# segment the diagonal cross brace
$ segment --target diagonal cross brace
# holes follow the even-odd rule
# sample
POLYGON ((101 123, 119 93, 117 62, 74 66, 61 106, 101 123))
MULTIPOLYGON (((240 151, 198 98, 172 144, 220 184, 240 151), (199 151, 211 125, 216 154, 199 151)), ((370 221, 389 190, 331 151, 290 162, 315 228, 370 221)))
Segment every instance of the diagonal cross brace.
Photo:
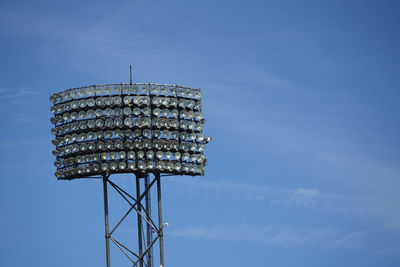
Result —
MULTIPOLYGON (((133 209, 151 226, 156 233, 159 233, 159 229, 156 226, 154 222, 149 215, 146 209, 140 203, 140 207, 142 207, 147 216, 145 216, 135 207, 140 200, 144 198, 146 194, 149 190, 145 190, 141 195, 139 198, 139 201, 134 198, 131 196, 117 185, 111 181, 109 179, 108 181, 117 192, 128 202, 131 207, 129 209, 122 218, 116 225, 110 233, 110 236, 117 228, 129 214, 132 210, 133 209), (136 202, 133 204, 125 197, 127 196, 134 200, 136 202)), ((147 189, 150 189, 156 180, 157 179, 154 179, 147 189)))
POLYGON ((136 177, 136 199, 119 186, 110 180, 109 179, 109 174, 103 176, 104 196, 105 213, 106 235, 106 249, 107 267, 110 267, 110 252, 109 241, 111 240, 135 266, 139 267, 146 266, 152 266, 150 259, 151 259, 151 255, 146 262, 143 258, 151 254, 152 248, 158 239, 160 246, 160 262, 161 266, 164 266, 163 252, 163 230, 161 208, 161 191, 160 174, 154 173, 155 178, 149 183, 145 181, 145 190, 140 194, 140 183, 139 179, 144 177, 136 177), (135 253, 111 236, 132 210, 135 210, 138 216, 138 223, 139 255, 135 253), (108 209, 107 184, 109 183, 131 207, 128 210, 121 219, 110 232, 108 227, 108 209), (150 190, 157 181, 158 218, 158 222, 159 226, 157 227, 150 215, 150 211, 141 204, 141 200, 148 196, 150 190), (142 219, 147 223, 147 227, 150 227, 157 235, 154 239, 149 236, 148 235, 146 243, 142 238, 141 229, 142 225, 141 221, 142 219), (135 257, 136 261, 132 258, 131 254, 135 257), (143 252, 143 245, 145 244, 144 248, 143 252))

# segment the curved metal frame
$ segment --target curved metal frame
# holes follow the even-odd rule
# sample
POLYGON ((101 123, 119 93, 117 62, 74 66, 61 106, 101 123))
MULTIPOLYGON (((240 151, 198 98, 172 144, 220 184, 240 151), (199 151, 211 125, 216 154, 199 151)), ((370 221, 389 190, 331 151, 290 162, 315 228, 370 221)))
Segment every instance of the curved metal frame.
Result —
POLYGON ((176 175, 204 175, 204 166, 206 162, 203 152, 206 141, 202 131, 205 120, 202 118, 200 89, 195 89, 174 85, 143 83, 118 83, 68 89, 52 96, 51 99, 54 105, 51 109, 54 114, 52 121, 55 125, 52 131, 55 136, 53 143, 57 148, 52 152, 56 156, 57 178, 69 180, 77 178, 83 178, 114 173, 133 173, 137 174, 148 173, 168 173, 176 175), (161 108, 168 116, 156 116, 154 111, 161 108), (141 114, 133 114, 131 109, 140 109, 141 114), (105 98, 112 102, 108 105, 103 104, 105 98), (168 136, 161 137, 160 133, 167 131, 168 136), (87 140, 78 140, 79 136, 87 137, 87 140), (88 110, 93 115, 86 119, 88 110), (85 95, 90 88, 92 95, 85 95), (162 158, 156 157, 158 150, 162 158), (176 103, 172 106, 168 105, 172 101, 176 103), (145 130, 150 135, 144 137, 145 130), (78 116, 83 112, 84 119, 78 116), (134 155, 134 158, 128 158, 127 155, 134 155), (108 137, 103 135, 108 133, 112 133, 108 137), (102 114, 95 114, 99 109, 102 114), (170 115, 171 111, 175 111, 174 115, 170 115), (71 118, 71 114, 75 114, 75 118, 71 118), (95 90, 102 91, 99 95, 95 90), (160 103, 155 103, 156 97, 160 103), (166 92, 160 94, 161 89, 166 92), (143 99, 147 103, 140 103, 143 99), (127 107, 127 114, 123 113, 127 107), (90 99, 91 105, 87 106, 90 99), (145 109, 148 114, 143 114, 145 109), (134 134, 139 130, 139 135, 134 134), (84 104, 79 106, 83 100, 84 104), (156 88, 158 92, 153 92, 156 88), (104 153, 108 153, 104 158, 104 153), (108 92, 103 91, 107 88, 108 92))

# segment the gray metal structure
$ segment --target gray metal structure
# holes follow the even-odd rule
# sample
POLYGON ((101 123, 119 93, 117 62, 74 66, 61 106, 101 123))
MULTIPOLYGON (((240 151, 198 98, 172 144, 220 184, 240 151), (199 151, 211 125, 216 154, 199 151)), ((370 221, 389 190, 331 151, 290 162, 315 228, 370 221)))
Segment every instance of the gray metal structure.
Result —
POLYGON ((144 267, 142 266, 153 267, 153 247, 157 240, 159 243, 159 256, 160 266, 164 266, 163 235, 162 209, 161 194, 161 185, 160 174, 156 174, 151 180, 147 173, 145 176, 136 176, 136 196, 134 197, 112 181, 110 179, 110 175, 104 175, 102 179, 103 181, 104 202, 105 224, 106 252, 106 259, 107 267, 110 267, 110 240, 127 256, 134 266, 144 267), (138 232, 138 253, 134 252, 115 238, 112 235, 133 210, 136 211, 138 232), (108 208, 108 186, 114 189, 130 206, 130 207, 114 227, 110 231, 108 208), (155 186, 157 193, 157 199, 158 213, 157 215, 158 221, 154 221, 151 215, 150 196, 150 190, 155 186), (146 226, 146 237, 144 240, 143 221, 146 226), (141 180, 143 180, 145 185, 142 191, 141 189, 141 180), (152 233, 157 234, 154 238, 152 233), (144 201, 146 205, 142 205, 144 201))
POLYGON ((57 148, 52 152, 56 157, 55 165, 57 169, 55 176, 60 180, 71 180, 81 178, 102 179, 103 186, 106 250, 106 266, 111 267, 110 245, 111 241, 131 262, 132 266, 154 267, 153 248, 158 241, 160 266, 164 267, 164 252, 161 189, 161 176, 186 175, 194 176, 203 175, 206 162, 204 155, 204 146, 212 139, 202 134, 204 120, 202 116, 200 90, 174 85, 143 83, 132 83, 132 73, 129 83, 98 85, 69 89, 53 95, 49 98, 53 104, 51 111, 54 115, 50 121, 55 125, 51 132, 56 136, 52 142, 57 148), (137 251, 134 251, 113 236, 120 225, 128 216, 137 214, 137 251), (114 190, 129 204, 129 208, 116 225, 110 225, 109 214, 109 189, 114 190), (113 174, 119 173, 133 174, 136 184, 136 192, 130 194, 128 189, 120 187, 115 180, 111 180, 113 174), (151 189, 157 192, 157 213, 152 215, 151 204, 151 189))

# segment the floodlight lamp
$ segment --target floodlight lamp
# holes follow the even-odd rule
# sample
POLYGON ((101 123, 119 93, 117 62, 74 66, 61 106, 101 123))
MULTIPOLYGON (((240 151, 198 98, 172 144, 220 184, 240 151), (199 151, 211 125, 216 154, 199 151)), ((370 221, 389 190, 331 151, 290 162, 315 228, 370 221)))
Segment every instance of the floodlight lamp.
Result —
POLYGON ((184 161, 188 161, 188 160, 190 157, 191 156, 187 153, 184 153, 182 156, 182 160, 184 161))
POLYGON ((115 137, 122 137, 122 131, 118 129, 114 131, 114 133, 115 137))
POLYGON ((133 170, 135 169, 135 162, 134 161, 130 161, 129 163, 128 161, 128 169, 133 170))
POLYGON ((165 166, 166 166, 166 168, 168 171, 172 171, 173 169, 173 163, 171 162, 167 162, 165 166))
POLYGON ((87 122, 88 129, 89 128, 94 128, 95 126, 95 121, 93 120, 91 120, 87 122))
POLYGON ((124 145, 126 149, 132 149, 133 148, 133 144, 132 141, 128 141, 130 140, 126 141, 125 141, 124 145))
POLYGON ((170 101, 170 98, 166 97, 163 97, 161 101, 161 104, 165 106, 169 106, 168 105, 170 101))
POLYGON ((153 115, 156 116, 158 116, 160 114, 161 110, 159 108, 155 108, 153 111, 153 115))
POLYGON ((135 159, 135 152, 133 151, 129 151, 128 154, 128 159, 135 159))
POLYGON ((152 93, 157 95, 159 92, 160 91, 160 87, 158 86, 153 86, 152 89, 152 93))
POLYGON ((130 90, 131 86, 129 85, 125 85, 123 86, 122 87, 122 93, 125 94, 129 94, 130 92, 130 90))
POLYGON ((110 108, 106 108, 104 111, 105 115, 110 116, 113 114, 113 110, 110 108))
POLYGON ((115 96, 113 100, 114 100, 114 104, 116 105, 120 105, 122 102, 122 98, 119 96, 115 96))
POLYGON ((102 128, 104 124, 104 121, 101 119, 97 119, 95 123, 97 128, 102 128))
POLYGON ((93 96, 95 93, 95 89, 93 87, 90 87, 86 88, 86 94, 89 96, 93 96))
POLYGON ((123 110, 124 115, 128 116, 132 114, 132 111, 130 107, 125 107, 123 110))
POLYGON ((146 167, 146 166, 145 162, 141 161, 139 162, 138 163, 138 167, 140 170, 144 170, 146 167))
POLYGON ((111 94, 112 90, 113 89, 109 86, 105 86, 104 89, 104 93, 108 95, 111 94))
POLYGON ((163 152, 161 151, 157 151, 156 154, 156 158, 158 159, 162 159, 163 155, 163 152))
POLYGON ((138 151, 137 154, 137 158, 139 159, 143 159, 145 154, 144 151, 138 151))
POLYGON ((116 162, 111 162, 110 167, 110 169, 114 171, 117 170, 118 166, 116 162))
POLYGON ((131 103, 132 99, 130 96, 125 96, 123 99, 124 104, 126 104, 127 105, 131 103))
POLYGON ((164 138, 168 138, 170 134, 171 133, 167 130, 164 130, 163 129, 162 134, 164 138))
POLYGON ((108 163, 103 163, 101 164, 101 168, 103 171, 107 171, 109 168, 109 167, 108 163))
POLYGON ((130 138, 132 135, 132 131, 130 130, 125 130, 124 135, 126 136, 124 137, 130 138))
POLYGON ((166 95, 167 95, 169 90, 168 86, 163 86, 161 89, 161 94, 166 95))
POLYGON ((154 157, 154 152, 151 150, 149 150, 146 154, 147 159, 152 160, 154 157))
POLYGON ((119 85, 115 85, 113 89, 114 89, 115 94, 120 94, 121 92, 121 86, 119 85))
POLYGON ((189 110, 191 111, 187 112, 187 116, 189 119, 193 119, 195 116, 195 112, 193 110, 189 110))
POLYGON ((122 170, 126 169, 126 162, 122 161, 118 163, 120 164, 118 166, 120 170, 122 170))
POLYGON ((170 90, 171 95, 172 95, 176 96, 177 94, 177 88, 175 87, 171 87, 170 90))
POLYGON ((151 130, 149 129, 144 129, 142 133, 144 137, 150 138, 151 136, 151 130))
POLYGON ((128 117, 124 119, 124 124, 125 126, 130 127, 133 125, 132 119, 129 117, 128 117))
POLYGON ((93 109, 89 109, 87 112, 87 117, 91 118, 95 117, 95 111, 93 109))
MULTIPOLYGON (((148 107, 147 107, 143 109, 143 114, 146 116, 150 116, 151 112, 151 109, 148 107)), ((153 112, 154 114, 154 111, 153 112)))
POLYGON ((146 94, 149 92, 149 86, 148 85, 144 85, 143 87, 142 85, 142 92, 146 94))
POLYGON ((85 99, 81 99, 79 102, 79 106, 82 108, 85 108, 87 105, 87 101, 85 99))
POLYGON ((181 153, 179 152, 175 152, 174 154, 174 158, 179 161, 181 157, 181 153))
POLYGON ((182 164, 178 162, 179 163, 175 163, 174 167, 175 171, 180 171, 181 169, 182 164))

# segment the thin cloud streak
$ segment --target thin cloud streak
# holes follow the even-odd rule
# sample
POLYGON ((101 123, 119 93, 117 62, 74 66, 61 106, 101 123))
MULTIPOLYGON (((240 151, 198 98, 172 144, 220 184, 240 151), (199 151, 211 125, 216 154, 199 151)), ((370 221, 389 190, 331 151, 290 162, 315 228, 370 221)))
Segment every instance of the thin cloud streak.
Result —
MULTIPOLYGON (((369 196, 361 197, 343 196, 339 198, 364 203, 372 203, 377 213, 385 213, 378 216, 394 218, 389 227, 400 228, 400 216, 390 214, 398 214, 399 209, 386 208, 394 206, 393 201, 399 201, 397 189, 400 185, 399 180, 400 170, 394 156, 398 154, 394 147, 382 146, 378 143, 367 141, 368 136, 357 127, 351 127, 355 123, 370 125, 365 121, 369 116, 351 116, 345 115, 352 109, 359 110, 354 113, 368 113, 368 107, 361 105, 351 106, 347 104, 338 108, 329 104, 325 107, 318 107, 319 113, 308 109, 292 108, 288 104, 279 106, 283 101, 272 102, 269 98, 255 99, 254 94, 246 95, 246 102, 242 98, 230 96, 229 90, 235 92, 235 88, 228 88, 223 85, 215 85, 218 90, 214 95, 214 101, 210 101, 208 109, 211 117, 216 121, 224 121, 224 124, 216 123, 212 125, 217 131, 221 131, 233 139, 246 140, 246 147, 256 146, 255 154, 259 151, 271 151, 271 146, 281 158, 293 157, 293 161, 298 159, 292 155, 302 155, 300 159, 306 162, 306 167, 321 178, 321 182, 325 179, 335 179, 338 188, 344 187, 357 192, 365 192, 369 196), (226 94, 225 101, 219 101, 226 94), (316 127, 316 125, 323 125, 323 127, 316 127), (262 101, 271 101, 266 103, 262 101)), ((258 156, 254 160, 257 166, 263 164, 258 161, 258 156)), ((250 89, 255 94, 255 89, 250 89)), ((238 142, 238 146, 244 144, 238 142)))
POLYGON ((323 248, 327 249, 334 248, 339 248, 351 250, 364 250, 370 248, 369 236, 367 232, 363 231, 349 232, 344 232, 334 228, 302 227, 287 225, 272 224, 263 226, 237 225, 224 225, 204 227, 205 226, 194 226, 168 230, 167 234, 174 237, 181 238, 191 238, 205 240, 210 240, 234 242, 244 242, 289 248, 302 248, 306 247, 311 248, 323 248))
POLYGON ((8 88, 0 88, 0 99, 8 99, 12 100, 17 99, 22 97, 26 97, 38 95, 42 94, 40 91, 28 89, 26 88, 12 88, 14 89, 8 88))
POLYGON ((300 187, 292 189, 286 189, 282 188, 256 185, 243 183, 239 183, 225 180, 214 180, 210 181, 200 180, 190 180, 182 178, 171 178, 170 181, 173 181, 178 188, 184 187, 186 192, 188 191, 194 194, 202 194, 206 196, 228 196, 235 199, 239 196, 249 201, 254 201, 276 205, 283 206, 287 208, 298 207, 321 209, 331 209, 337 205, 333 205, 338 199, 342 199, 354 203, 357 198, 353 198, 348 196, 344 196, 324 194, 315 189, 312 189, 300 187))
POLYGON ((309 209, 318 212, 323 211, 327 212, 342 213, 366 217, 375 220, 379 222, 389 229, 394 230, 400 229, 400 218, 396 200, 388 199, 375 198, 364 196, 324 193, 316 189, 300 187, 291 189, 274 187, 264 186, 221 180, 191 180, 177 177, 171 178, 167 180, 172 182, 177 192, 189 192, 195 195, 199 195, 206 198, 210 197, 214 197, 226 199, 228 197, 233 200, 242 201, 251 201, 261 203, 265 203, 274 206, 284 207, 288 209, 309 209))

